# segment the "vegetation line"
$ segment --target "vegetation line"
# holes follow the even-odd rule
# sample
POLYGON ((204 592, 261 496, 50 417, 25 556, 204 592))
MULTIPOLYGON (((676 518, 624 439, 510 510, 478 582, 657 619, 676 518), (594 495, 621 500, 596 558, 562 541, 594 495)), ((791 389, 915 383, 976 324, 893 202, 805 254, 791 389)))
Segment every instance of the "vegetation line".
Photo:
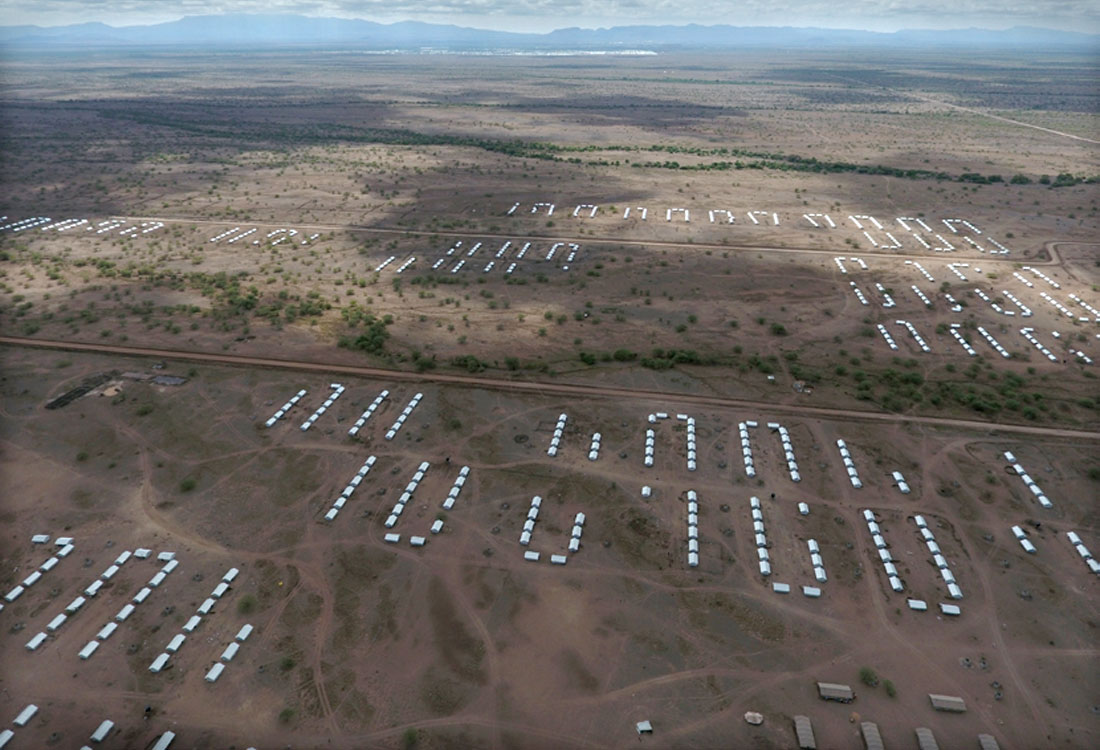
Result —
MULTIPOLYGON (((968 172, 956 175, 941 171, 824 160, 815 157, 723 147, 710 148, 672 145, 629 146, 625 145, 600 145, 570 146, 545 142, 420 132, 407 129, 363 127, 323 123, 295 126, 266 123, 245 123, 208 117, 201 121, 189 120, 180 112, 161 114, 120 109, 96 108, 101 116, 179 130, 206 137, 251 142, 269 142, 299 146, 340 141, 402 146, 445 146, 475 148, 514 157, 593 166, 620 166, 620 161, 603 159, 585 160, 568 154, 595 153, 662 153, 706 157, 729 157, 703 163, 681 163, 675 160, 650 160, 631 163, 630 167, 696 171, 720 171, 749 169, 819 173, 847 173, 891 176, 900 179, 945 181, 980 184, 1012 183, 1025 185, 1034 181, 1030 176, 1018 174, 1006 180, 1002 175, 968 172)), ((1039 180, 1054 187, 1100 182, 1100 175, 1085 176, 1062 173, 1052 180, 1048 177, 1039 180)))
POLYGON ((605 387, 537 381, 510 380, 449 374, 419 373, 392 369, 229 354, 176 350, 0 336, 0 345, 79 351, 126 356, 201 362, 234 366, 258 367, 329 373, 412 382, 426 382, 469 387, 580 397, 602 396, 656 401, 665 404, 693 404, 702 406, 749 409, 779 414, 809 415, 844 420, 921 424, 936 427, 958 427, 990 432, 1003 432, 1095 441, 1100 441, 1100 432, 999 423, 963 419, 902 415, 880 412, 795 405, 708 396, 673 393, 623 387, 605 387))

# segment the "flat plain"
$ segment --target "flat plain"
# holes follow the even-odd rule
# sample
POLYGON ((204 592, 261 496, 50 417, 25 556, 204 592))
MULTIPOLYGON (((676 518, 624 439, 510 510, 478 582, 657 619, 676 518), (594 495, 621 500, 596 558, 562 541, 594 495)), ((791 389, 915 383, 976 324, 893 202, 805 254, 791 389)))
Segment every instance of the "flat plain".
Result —
POLYGON ((146 747, 167 730, 185 747, 612 747, 638 744, 635 721, 653 722, 642 743, 665 747, 796 747, 792 716, 809 715, 820 747, 860 747, 859 721, 876 721, 888 747, 911 747, 914 727, 930 727, 944 747, 971 747, 986 732, 1006 748, 1094 747, 1100 739, 1096 636, 1097 577, 1066 534, 1099 551, 1096 364, 1100 356, 1096 72, 1088 59, 893 51, 861 63, 839 53, 620 56, 386 55, 303 50, 205 56, 184 51, 22 56, 4 61, 0 93, 2 399, 0 590, 23 589, 0 610, 0 721, 32 702, 40 709, 11 747, 82 743, 105 717, 115 721, 114 747, 146 747), (211 608, 158 673, 148 669, 209 597, 211 608), (872 510, 904 589, 894 590, 863 511, 872 510), (852 684, 858 697, 849 705, 820 701, 816 681, 852 684), (956 599, 915 518, 923 516, 963 596, 956 599), (965 714, 933 712, 928 694, 962 696, 965 714), (220 655, 246 622, 256 628, 228 661, 220 655), (179 566, 140 596, 171 551, 179 566), (520 543, 534 495, 542 499, 528 544, 520 543), (817 543, 828 580, 817 581, 808 541, 817 543), (758 497, 766 542, 755 531, 750 498, 758 497), (300 389, 307 393, 271 426, 265 424, 300 389), (560 414, 567 416, 556 455, 548 455, 560 414), (223 595, 211 592, 229 569, 239 570, 223 595), (1037 551, 1027 554, 1011 528, 1019 525, 1037 551), (777 429, 788 430, 799 482, 777 429), (327 398, 329 405, 307 431, 299 427, 327 398), (850 449, 858 488, 836 445, 850 449), (697 533, 698 566, 689 565, 690 534, 697 533), (50 628, 78 595, 86 601, 50 628))

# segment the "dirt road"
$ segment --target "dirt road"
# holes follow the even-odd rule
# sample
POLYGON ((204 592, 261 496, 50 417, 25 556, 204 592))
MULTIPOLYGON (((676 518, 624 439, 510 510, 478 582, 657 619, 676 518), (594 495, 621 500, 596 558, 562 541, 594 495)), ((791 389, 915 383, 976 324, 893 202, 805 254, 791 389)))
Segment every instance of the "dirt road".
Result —
MULTIPOLYGON (((611 244, 622 247, 644 247, 702 251, 710 250, 763 252, 786 254, 818 254, 832 257, 839 253, 834 249, 766 245, 689 242, 631 239, 612 237, 533 234, 529 231, 517 232, 482 231, 422 230, 359 225, 309 224, 295 223, 300 230, 325 231, 343 231, 374 234, 397 234, 420 237, 438 237, 452 239, 513 239, 519 234, 548 242, 569 242, 590 245, 602 245, 611 244)), ((110 217, 132 222, 159 221, 222 227, 231 222, 193 217, 137 216, 118 215, 110 217)), ((908 259, 943 259, 943 253, 927 252, 907 252, 903 254, 862 250, 859 255, 864 258, 898 259, 899 255, 908 259)), ((983 264, 1004 263, 1018 263, 1019 259, 982 257, 983 264)), ((243 222, 250 226, 277 228, 283 224, 268 222, 243 222)), ((1027 259, 1032 266, 1058 265, 1053 260, 1027 259)))
POLYGON ((890 413, 783 404, 701 395, 676 394, 640 389, 531 381, 521 381, 453 374, 417 373, 374 367, 345 365, 217 353, 149 348, 0 336, 0 345, 64 350, 247 367, 271 368, 346 375, 395 381, 426 383, 568 397, 596 397, 653 401, 667 409, 676 404, 748 410, 772 414, 897 424, 904 423, 977 430, 988 433, 1007 433, 1082 440, 1100 441, 1100 432, 1050 427, 987 422, 965 419, 902 415, 890 413))

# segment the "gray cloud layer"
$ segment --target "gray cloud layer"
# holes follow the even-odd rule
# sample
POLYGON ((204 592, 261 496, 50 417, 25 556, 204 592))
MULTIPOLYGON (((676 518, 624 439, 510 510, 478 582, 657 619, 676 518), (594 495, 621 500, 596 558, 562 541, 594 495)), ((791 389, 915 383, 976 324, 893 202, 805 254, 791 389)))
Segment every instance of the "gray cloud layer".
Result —
POLYGON ((543 31, 570 26, 586 27, 648 23, 723 23, 742 25, 824 26, 888 31, 903 28, 961 28, 974 25, 992 28, 1025 25, 1093 32, 1100 30, 1100 6, 1093 0, 779 0, 549 0, 309 0, 181 0, 172 4, 156 0, 0 0, 3 24, 35 23, 45 25, 98 21, 117 26, 171 20, 186 15, 233 13, 281 13, 362 18, 384 22, 409 19, 513 30, 543 31))

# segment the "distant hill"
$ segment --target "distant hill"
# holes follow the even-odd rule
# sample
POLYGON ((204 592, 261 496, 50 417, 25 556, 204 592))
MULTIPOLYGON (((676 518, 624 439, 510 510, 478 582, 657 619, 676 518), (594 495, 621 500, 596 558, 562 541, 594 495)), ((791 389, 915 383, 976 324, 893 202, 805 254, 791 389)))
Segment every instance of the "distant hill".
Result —
POLYGON ((334 46, 364 49, 517 50, 537 50, 712 49, 755 47, 837 47, 844 46, 979 47, 1100 48, 1100 35, 1020 27, 1000 31, 973 29, 942 31, 910 30, 888 33, 822 28, 709 26, 697 25, 626 26, 596 29, 566 28, 543 34, 502 32, 447 25, 412 22, 381 24, 365 20, 262 14, 197 15, 154 25, 115 27, 98 22, 56 27, 22 26, 0 26, 0 46, 11 49, 66 47, 141 46, 157 45, 223 47, 260 46, 334 46))

